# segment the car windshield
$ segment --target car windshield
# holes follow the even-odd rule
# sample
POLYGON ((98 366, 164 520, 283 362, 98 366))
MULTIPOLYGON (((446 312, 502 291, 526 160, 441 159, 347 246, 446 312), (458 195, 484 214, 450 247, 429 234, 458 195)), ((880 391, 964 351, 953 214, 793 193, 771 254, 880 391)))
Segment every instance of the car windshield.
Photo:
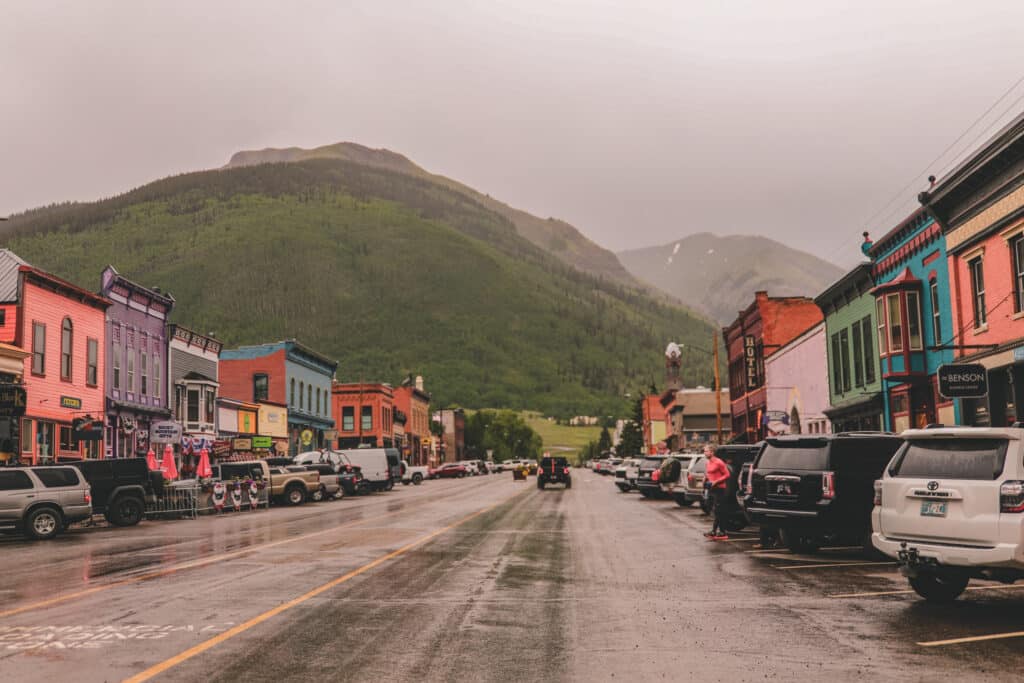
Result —
POLYGON ((827 469, 828 453, 826 445, 821 442, 813 442, 805 444, 797 442, 779 444, 769 443, 763 452, 757 465, 758 469, 815 470, 822 470, 827 469))
POLYGON ((1002 473, 1008 442, 1003 439, 967 439, 950 438, 946 439, 927 439, 908 442, 897 455, 890 470, 890 474, 895 477, 909 477, 980 480, 994 480, 1002 473))

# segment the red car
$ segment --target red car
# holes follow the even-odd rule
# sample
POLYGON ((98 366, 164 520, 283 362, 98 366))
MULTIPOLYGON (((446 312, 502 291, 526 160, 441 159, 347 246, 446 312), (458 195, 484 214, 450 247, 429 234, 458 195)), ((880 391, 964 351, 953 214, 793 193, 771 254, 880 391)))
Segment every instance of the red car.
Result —
POLYGON ((466 477, 468 472, 466 467, 460 464, 454 463, 448 463, 438 468, 429 470, 428 474, 430 479, 443 478, 447 478, 466 477))

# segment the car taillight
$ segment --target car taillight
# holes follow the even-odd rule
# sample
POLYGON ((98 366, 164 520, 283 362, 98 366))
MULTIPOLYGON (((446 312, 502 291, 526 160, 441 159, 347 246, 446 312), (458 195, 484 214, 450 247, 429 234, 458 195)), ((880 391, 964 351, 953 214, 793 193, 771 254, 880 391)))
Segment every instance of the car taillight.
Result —
POLYGON ((87 493, 84 494, 84 501, 85 503, 89 503, 91 504, 92 499, 91 494, 87 492, 87 493))
POLYGON ((695 475, 687 473, 687 481, 690 486, 694 486, 696 481, 695 475))
POLYGON ((1001 507, 1000 511, 1004 513, 1019 513, 1024 512, 1024 481, 1014 480, 1004 482, 1000 488, 1000 503, 1001 507))
POLYGON ((833 499, 835 495, 834 472, 824 472, 822 475, 822 499, 833 499))
POLYGON ((660 479, 660 470, 654 470, 652 473, 651 478, 653 482, 658 482, 660 479))
POLYGON ((882 481, 877 479, 874 483, 874 498, 873 502, 874 506, 882 506, 882 481))
POLYGON ((569 474, 569 469, 570 468, 566 467, 563 469, 563 473, 565 474, 569 474))

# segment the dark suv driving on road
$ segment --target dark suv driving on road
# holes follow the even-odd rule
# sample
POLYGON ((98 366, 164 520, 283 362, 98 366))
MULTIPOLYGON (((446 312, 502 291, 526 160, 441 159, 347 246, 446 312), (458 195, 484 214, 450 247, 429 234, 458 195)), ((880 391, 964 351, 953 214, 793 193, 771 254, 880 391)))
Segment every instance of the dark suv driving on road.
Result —
POLYGON ((570 468, 567 460, 563 457, 543 457, 537 471, 537 488, 543 490, 546 484, 555 484, 559 483, 564 484, 566 489, 571 488, 571 477, 570 468))
POLYGON ((798 435, 769 438, 754 463, 744 504, 750 520, 765 529, 778 531, 783 542, 794 552, 814 552, 823 542, 840 540, 855 542, 871 549, 871 517, 874 499, 874 482, 881 477, 886 466, 902 443, 902 438, 889 434, 870 432, 827 435, 798 435))

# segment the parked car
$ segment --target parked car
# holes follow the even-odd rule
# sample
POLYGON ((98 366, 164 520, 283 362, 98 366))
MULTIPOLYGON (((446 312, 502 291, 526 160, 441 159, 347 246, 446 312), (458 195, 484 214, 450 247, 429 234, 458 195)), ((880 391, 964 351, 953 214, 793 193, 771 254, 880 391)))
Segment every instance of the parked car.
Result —
POLYGON ((138 524, 145 517, 146 503, 164 490, 164 478, 160 471, 150 471, 145 458, 125 458, 120 459, 85 460, 68 464, 78 469, 89 484, 91 491, 93 514, 101 514, 112 524, 119 526, 130 526, 138 524))
POLYGON ((675 499, 677 490, 681 493, 685 491, 686 482, 685 475, 691 462, 696 456, 692 454, 675 453, 671 455, 664 460, 659 468, 658 484, 664 497, 675 499))
POLYGON ((646 498, 659 498, 663 496, 655 474, 659 469, 666 456, 654 455, 656 456, 647 456, 642 459, 638 468, 637 487, 640 493, 646 498))
POLYGON ((323 461, 328 461, 338 466, 346 464, 358 467, 362 476, 360 483, 361 489, 371 491, 391 490, 396 482, 401 481, 402 469, 400 455, 397 449, 383 448, 359 448, 353 449, 312 451, 299 454, 295 459, 296 464, 307 464, 323 461))
POLYGON ((539 464, 537 472, 537 488, 543 490, 547 484, 563 484, 566 489, 571 488, 572 481, 568 460, 563 457, 544 457, 539 464))
POLYGON ((410 466, 406 461, 402 461, 402 481, 403 485, 407 485, 411 484, 419 486, 423 480, 429 477, 429 468, 426 466, 410 466))
POLYGON ((640 460, 635 458, 625 458, 615 470, 615 484, 623 493, 636 489, 640 460))
POLYGON ((0 468, 0 528, 13 530, 35 540, 48 540, 57 536, 71 524, 91 517, 92 511, 90 485, 78 468, 67 466, 41 466, 24 468, 0 468))
POLYGON ((690 506, 696 502, 701 503, 703 512, 707 513, 709 509, 706 505, 705 488, 704 484, 706 472, 707 460, 704 456, 700 455, 691 460, 689 467, 683 477, 684 485, 681 490, 677 487, 673 498, 678 505, 685 507, 690 506))
POLYGON ((467 476, 467 469, 460 463, 447 463, 437 468, 429 470, 429 479, 450 478, 463 478, 467 476))
POLYGON ((478 461, 474 460, 464 460, 458 462, 466 469, 467 475, 472 476, 477 476, 481 473, 479 468, 478 461))
POLYGON ((874 548, 899 561, 900 569, 915 592, 929 601, 942 602, 953 601, 964 591, 972 578, 1012 583, 1024 578, 1024 430, 1013 428, 972 428, 962 427, 904 431, 904 444, 876 483, 872 519, 874 548))
POLYGON ((319 502, 334 498, 342 498, 346 493, 342 485, 342 478, 334 466, 328 463, 319 463, 315 464, 303 465, 307 470, 319 472, 320 488, 312 494, 309 498, 315 502, 319 502))
POLYGON ((292 506, 297 506, 312 498, 320 489, 320 475, 318 471, 309 469, 304 465, 293 465, 285 467, 269 467, 269 496, 271 500, 278 500, 292 506))
POLYGON ((891 434, 863 432, 828 435, 798 435, 769 438, 755 461, 750 479, 750 493, 745 499, 745 507, 750 520, 767 530, 777 530, 782 543, 795 552, 814 552, 822 543, 835 541, 854 542, 871 549, 871 517, 874 495, 874 484, 902 443, 902 438, 891 434))

